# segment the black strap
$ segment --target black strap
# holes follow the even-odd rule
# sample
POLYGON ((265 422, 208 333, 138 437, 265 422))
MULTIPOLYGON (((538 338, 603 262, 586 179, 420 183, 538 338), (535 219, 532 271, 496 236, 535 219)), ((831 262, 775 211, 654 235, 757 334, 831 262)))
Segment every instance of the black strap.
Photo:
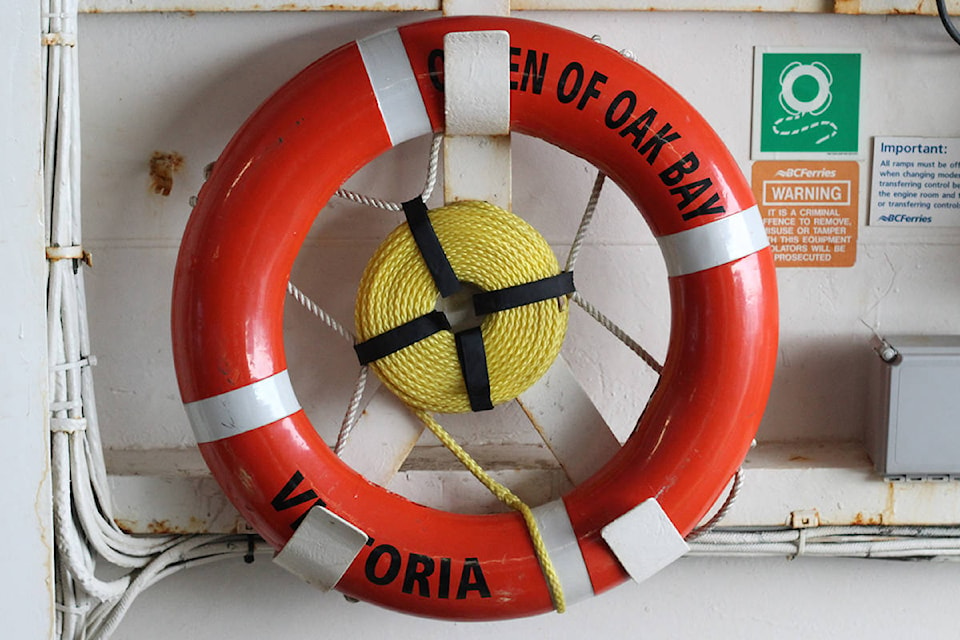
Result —
POLYGON ((358 344, 353 345, 360 363, 364 365, 389 355, 428 337, 440 331, 452 329, 444 313, 437 311, 433 311, 358 344))
POLYGON ((563 272, 555 276, 498 290, 479 293, 473 296, 474 312, 479 316, 514 308, 542 301, 567 295, 575 291, 573 272, 563 272))
POLYGON ((459 290, 461 285, 442 247, 428 216, 428 209, 420 196, 403 203, 402 207, 410 230, 414 240, 441 296, 445 298, 459 290))
POLYGON ((490 395, 490 384, 483 340, 480 326, 455 333, 455 338, 460 365, 471 409, 475 412, 494 409, 490 395))

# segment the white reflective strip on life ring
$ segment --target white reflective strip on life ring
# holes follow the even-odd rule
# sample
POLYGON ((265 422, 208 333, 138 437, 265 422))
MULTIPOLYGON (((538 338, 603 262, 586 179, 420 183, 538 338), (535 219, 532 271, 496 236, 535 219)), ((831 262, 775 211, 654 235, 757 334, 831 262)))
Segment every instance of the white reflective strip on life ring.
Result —
POLYGON ((432 127, 413 70, 397 29, 393 29, 356 41, 391 142, 395 146, 403 142, 432 132, 432 127))
POLYGON ((300 405, 290 382, 288 371, 284 370, 269 377, 231 391, 184 405, 198 443, 213 442, 262 427, 294 414, 301 409, 300 405))
POLYGON ((634 581, 642 582, 684 555, 690 549, 686 542, 655 498, 650 498, 601 529, 601 536, 617 557, 621 564, 634 581))
POLYGON ((768 246, 769 242, 758 207, 756 205, 740 212, 703 225, 673 234, 662 236, 657 239, 667 267, 668 276, 673 277, 699 272, 737 260, 757 252, 768 246))
POLYGON ((593 587, 580 548, 578 540, 571 523, 563 500, 555 500, 532 509, 539 530, 548 552, 549 557, 560 580, 565 603, 572 604, 594 596, 593 587))
POLYGON ((323 507, 313 506, 295 532, 273 560, 279 565, 322 591, 328 591, 334 588, 367 542, 368 537, 366 533, 323 507))

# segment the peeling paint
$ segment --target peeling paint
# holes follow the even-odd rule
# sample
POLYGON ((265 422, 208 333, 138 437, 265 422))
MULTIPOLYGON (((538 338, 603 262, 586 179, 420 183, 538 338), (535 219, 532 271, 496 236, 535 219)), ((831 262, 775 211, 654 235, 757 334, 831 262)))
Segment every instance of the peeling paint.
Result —
POLYGON ((862 12, 861 0, 836 0, 834 7, 834 12, 841 14, 858 14, 862 12))
POLYGON ((172 190, 174 175, 183 168, 185 161, 184 157, 177 152, 154 151, 149 161, 149 173, 151 181, 150 188, 151 192, 158 195, 169 196, 172 190))
POLYGON ((136 528, 137 522, 124 519, 116 518, 115 517, 114 522, 121 531, 127 534, 131 534, 136 532, 136 528))
MULTIPOLYGON (((201 534, 210 533, 210 528, 206 520, 190 516, 186 523, 173 524, 167 519, 150 521, 143 526, 137 521, 125 519, 114 519, 115 524, 125 533, 132 535, 139 534, 168 535, 201 534)), ((242 532, 240 523, 238 522, 237 531, 242 532)))
POLYGON ((883 515, 871 516, 867 516, 862 512, 858 512, 850 524, 855 525, 880 525, 884 524, 884 520, 883 515))
POLYGON ((887 482, 886 502, 883 510, 880 516, 881 523, 894 523, 895 521, 894 511, 895 507, 895 498, 896 488, 893 482, 887 482))
POLYGON ((238 478, 243 487, 250 493, 254 493, 256 489, 254 483, 252 475, 244 468, 237 469, 238 478))

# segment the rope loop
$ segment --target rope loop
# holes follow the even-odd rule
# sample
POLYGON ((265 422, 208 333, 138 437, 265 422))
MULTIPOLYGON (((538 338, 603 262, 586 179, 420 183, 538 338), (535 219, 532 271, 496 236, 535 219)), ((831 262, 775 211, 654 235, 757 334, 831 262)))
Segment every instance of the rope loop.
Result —
POLYGON ((418 418, 476 479, 502 503, 521 514, 533 545, 536 556, 544 575, 555 609, 559 613, 564 613, 566 609, 564 593, 560 579, 548 551, 532 509, 520 498, 508 488, 495 480, 453 438, 429 413, 422 411, 415 411, 418 418))

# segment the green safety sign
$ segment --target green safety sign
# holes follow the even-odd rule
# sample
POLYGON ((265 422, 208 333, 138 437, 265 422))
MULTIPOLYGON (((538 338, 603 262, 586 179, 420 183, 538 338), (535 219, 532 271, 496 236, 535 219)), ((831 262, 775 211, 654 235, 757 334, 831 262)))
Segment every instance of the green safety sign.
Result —
POLYGON ((757 48, 755 63, 753 158, 824 158, 859 154, 859 130, 861 54, 845 52, 818 52, 757 48))

